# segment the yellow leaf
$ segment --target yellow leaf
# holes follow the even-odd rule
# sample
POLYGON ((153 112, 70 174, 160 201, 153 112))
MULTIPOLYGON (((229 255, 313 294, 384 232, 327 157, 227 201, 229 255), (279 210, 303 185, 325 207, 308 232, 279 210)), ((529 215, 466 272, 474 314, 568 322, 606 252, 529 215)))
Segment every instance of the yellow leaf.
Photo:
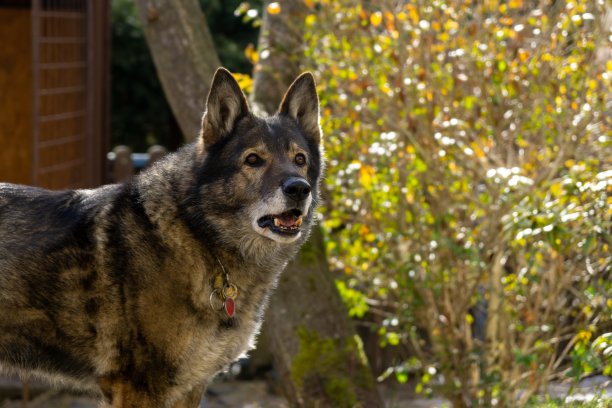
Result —
POLYGON ((450 37, 450 36, 447 32, 443 32, 438 35, 439 42, 445 43, 449 41, 450 37))
MULTIPOLYGON (((586 330, 580 330, 576 335, 576 341, 580 343, 584 343, 588 342, 591 338, 592 337, 592 333, 590 331, 586 330)), ((591 311, 589 306, 583 308, 583 312, 585 312, 585 314, 590 314, 591 311)))
POLYGON ((307 16, 305 20, 305 24, 308 26, 313 26, 316 21, 316 16, 313 14, 311 14, 307 16))
POLYGON ((254 65, 258 62, 259 57, 258 53, 255 49, 254 45, 251 42, 245 49, 244 53, 248 60, 254 65))
POLYGON ((376 12, 371 14, 370 18, 370 22, 374 27, 378 26, 382 23, 383 17, 382 13, 379 11, 376 12))
POLYGON ((281 11, 281 7, 279 3, 277 2, 273 2, 269 4, 267 8, 267 12, 272 15, 276 15, 280 13, 281 11))
POLYGON ((562 195, 563 193, 563 189, 560 183, 555 183, 550 186, 550 190, 552 194, 556 197, 558 197, 562 195))
POLYGON ((484 158, 485 156, 485 154, 483 150, 474 142, 473 141, 470 145, 475 154, 477 158, 484 158))
POLYGON ((312 9, 314 8, 314 1, 312 0, 304 0, 305 5, 309 8, 312 9))
POLYGON ((541 60, 544 61, 548 62, 553 61, 554 58, 553 58, 552 54, 548 53, 546 53, 542 55, 541 60))
POLYGON ((468 313, 465 317, 466 323, 471 325, 474 321, 474 319, 472 315, 468 313))
POLYGON ((367 225, 363 224, 362 224, 359 229, 359 235, 362 237, 364 237, 370 233, 370 231, 367 225))
POLYGON ((395 21, 395 17, 394 14, 388 11, 385 11, 384 16, 388 23, 393 23, 395 21))
POLYGON ((415 7, 411 5, 409 5, 406 7, 411 6, 409 9, 409 15, 411 20, 414 25, 417 25, 419 21, 420 20, 419 15, 415 7))
POLYGON ((253 82, 252 77, 247 74, 235 73, 233 73, 233 75, 242 89, 248 94, 252 92, 252 90, 253 82))
POLYGON ((449 20, 444 23, 444 28, 446 31, 450 31, 458 29, 459 25, 456 21, 453 20, 449 20))
POLYGON ((525 139, 521 138, 519 138, 516 142, 519 147, 525 148, 529 145, 527 141, 525 139))
POLYGON ((373 180, 374 172, 374 168, 370 166, 366 165, 362 165, 359 170, 359 179, 364 188, 369 189, 371 188, 373 180))

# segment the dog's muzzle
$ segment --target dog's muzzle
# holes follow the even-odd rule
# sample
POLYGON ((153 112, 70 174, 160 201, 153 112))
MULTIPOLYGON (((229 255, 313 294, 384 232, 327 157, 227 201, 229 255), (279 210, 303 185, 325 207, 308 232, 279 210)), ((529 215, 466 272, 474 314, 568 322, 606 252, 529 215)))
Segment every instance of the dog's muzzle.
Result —
POLYGON ((275 241, 285 243, 293 242, 300 237, 303 224, 303 217, 308 214, 312 201, 311 186, 304 178, 291 176, 282 181, 274 196, 268 199, 253 212, 253 229, 260 234, 275 241))

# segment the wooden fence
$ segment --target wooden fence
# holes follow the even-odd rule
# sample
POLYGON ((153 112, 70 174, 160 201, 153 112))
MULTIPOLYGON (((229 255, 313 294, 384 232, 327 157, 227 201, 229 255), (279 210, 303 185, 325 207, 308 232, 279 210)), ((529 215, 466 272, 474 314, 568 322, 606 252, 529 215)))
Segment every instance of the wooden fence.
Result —
POLYGON ((113 151, 107 154, 108 171, 107 180, 114 183, 126 181, 137 172, 148 167, 168 153, 165 147, 157 145, 150 147, 146 153, 135 153, 127 146, 120 145, 114 148, 113 151))

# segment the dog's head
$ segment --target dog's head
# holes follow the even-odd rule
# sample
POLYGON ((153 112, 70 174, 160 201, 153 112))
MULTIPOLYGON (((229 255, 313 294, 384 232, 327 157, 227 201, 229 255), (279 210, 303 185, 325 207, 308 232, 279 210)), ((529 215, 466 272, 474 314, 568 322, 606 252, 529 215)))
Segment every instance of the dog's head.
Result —
POLYGON ((286 92, 277 112, 272 117, 260 118, 251 113, 245 97, 233 76, 226 69, 219 69, 214 76, 207 102, 207 110, 204 115, 198 148, 204 158, 200 176, 201 184, 201 198, 205 206, 206 218, 220 238, 229 243, 238 243, 242 246, 259 246, 271 243, 282 246, 304 240, 313 221, 314 208, 318 199, 318 189, 322 164, 321 133, 319 123, 319 104, 313 76, 309 72, 299 76, 286 92))

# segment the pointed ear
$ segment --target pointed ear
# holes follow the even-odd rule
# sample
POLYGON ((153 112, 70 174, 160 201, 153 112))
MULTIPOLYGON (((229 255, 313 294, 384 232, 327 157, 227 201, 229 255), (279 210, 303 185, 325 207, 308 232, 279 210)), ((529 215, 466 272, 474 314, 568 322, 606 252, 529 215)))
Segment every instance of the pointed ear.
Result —
POLYGON ((202 124, 201 135, 205 145, 212 144, 220 140, 231 132, 237 120, 249 114, 249 110, 246 98, 235 79, 229 71, 224 68, 219 68, 215 73, 207 100, 207 109, 202 120, 202 124))
POLYGON ((313 75, 307 71, 299 76, 288 89, 279 107, 279 114, 283 115, 287 115, 293 118, 299 123, 306 135, 314 140, 317 145, 321 140, 321 131, 319 121, 319 102, 313 75))

